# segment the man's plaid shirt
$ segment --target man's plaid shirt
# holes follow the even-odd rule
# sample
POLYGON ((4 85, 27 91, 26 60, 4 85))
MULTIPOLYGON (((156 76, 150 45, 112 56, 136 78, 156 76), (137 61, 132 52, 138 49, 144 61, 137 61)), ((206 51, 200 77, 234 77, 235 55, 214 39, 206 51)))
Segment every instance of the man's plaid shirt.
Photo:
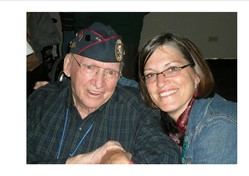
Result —
POLYGON ((152 110, 144 105, 139 93, 138 89, 131 87, 123 86, 118 84, 112 97, 96 111, 90 114, 82 120, 79 113, 74 105, 72 97, 71 84, 70 80, 66 80, 62 82, 51 83, 37 90, 29 97, 27 109, 28 114, 27 127, 27 163, 65 163, 70 154, 74 151, 83 136, 93 123, 93 127, 81 144, 75 155, 89 152, 98 148, 108 141, 113 140, 120 142, 123 148, 132 154, 132 161, 135 163, 180 163, 180 153, 177 145, 168 137, 163 132, 160 125, 159 112, 152 110), (57 159, 60 143, 66 117, 66 112, 68 108, 68 119, 59 158, 57 159))

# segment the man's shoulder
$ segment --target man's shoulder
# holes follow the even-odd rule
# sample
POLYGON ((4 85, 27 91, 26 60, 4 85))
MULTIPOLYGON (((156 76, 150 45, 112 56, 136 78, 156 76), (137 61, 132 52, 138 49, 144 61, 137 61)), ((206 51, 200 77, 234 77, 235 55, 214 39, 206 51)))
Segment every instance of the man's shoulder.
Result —
POLYGON ((144 103, 142 99, 138 88, 129 86, 125 86, 120 84, 118 84, 113 95, 114 100, 118 101, 120 103, 130 105, 144 105, 144 103))
POLYGON ((118 104, 120 108, 121 107, 124 107, 129 108, 130 111, 138 112, 141 114, 151 115, 158 116, 158 111, 153 110, 145 104, 142 98, 138 88, 129 86, 126 86, 118 84, 114 93, 111 99, 112 100, 108 102, 111 104, 118 104))
POLYGON ((51 99, 53 97, 57 97, 68 92, 68 91, 70 87, 70 83, 67 79, 67 81, 56 82, 50 83, 46 85, 41 87, 33 92, 29 97, 28 100, 30 101, 34 101, 38 99, 47 99, 47 98, 51 99))
POLYGON ((136 96, 137 98, 137 95, 140 95, 139 90, 137 87, 123 85, 121 84, 117 84, 116 90, 116 94, 117 92, 119 96, 126 96, 124 97, 136 96))

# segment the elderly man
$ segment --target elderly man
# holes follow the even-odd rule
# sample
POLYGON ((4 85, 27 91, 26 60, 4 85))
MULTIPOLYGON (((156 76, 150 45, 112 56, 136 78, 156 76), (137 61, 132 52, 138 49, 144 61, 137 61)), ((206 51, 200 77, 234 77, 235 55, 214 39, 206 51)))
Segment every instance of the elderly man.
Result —
POLYGON ((177 145, 168 137, 163 133, 160 124, 159 113, 144 105, 137 88, 120 85, 118 81, 120 77, 123 66, 123 44, 121 39, 110 26, 107 26, 100 23, 94 23, 93 25, 78 32, 76 37, 71 43, 70 53, 65 56, 64 63, 64 72, 69 79, 63 81, 48 84, 36 90, 28 99, 27 153, 27 163, 87 163, 91 164, 108 163, 180 163, 180 154, 177 145))

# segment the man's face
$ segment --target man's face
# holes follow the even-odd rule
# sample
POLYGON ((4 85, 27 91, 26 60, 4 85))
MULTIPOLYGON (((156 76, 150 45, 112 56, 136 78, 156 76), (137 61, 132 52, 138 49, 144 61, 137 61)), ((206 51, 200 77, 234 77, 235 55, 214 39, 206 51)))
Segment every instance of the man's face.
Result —
POLYGON ((64 71, 68 77, 71 77, 71 80, 74 103, 79 111, 83 110, 83 111, 91 113, 97 109, 109 99, 112 95, 115 89, 117 82, 119 78, 120 67, 120 63, 114 63, 102 62, 94 60, 89 58, 74 54, 68 54, 65 60, 68 59, 68 65, 66 60, 65 62, 64 71))

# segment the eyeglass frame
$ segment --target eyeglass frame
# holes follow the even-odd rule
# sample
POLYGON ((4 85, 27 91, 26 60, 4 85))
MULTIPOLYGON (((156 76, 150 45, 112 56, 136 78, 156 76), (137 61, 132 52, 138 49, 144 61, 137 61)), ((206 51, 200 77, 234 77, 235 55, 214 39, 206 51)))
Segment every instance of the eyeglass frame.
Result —
MULTIPOLYGON (((149 84, 157 81, 158 77, 158 75, 163 74, 163 75, 166 79, 166 74, 164 74, 164 72, 172 68, 173 67, 170 67, 166 69, 161 72, 157 73, 152 73, 156 75, 155 81, 154 81, 147 83, 146 82, 146 76, 150 75, 149 74, 142 76, 141 81, 145 83, 145 84, 149 84)), ((185 65, 178 67, 180 66, 173 66, 178 69, 180 70, 178 70, 180 73, 181 70, 188 67, 189 66, 193 67, 194 65, 195 67, 195 63, 190 63, 185 65)))
MULTIPOLYGON (((76 58, 73 54, 71 54, 79 67, 80 67, 82 70, 84 65, 86 67, 91 66, 97 68, 99 69, 97 70, 101 69, 105 70, 104 71, 104 78, 106 78, 105 75, 106 75, 105 72, 109 70, 110 71, 114 72, 118 74, 117 78, 118 78, 122 75, 121 71, 118 71, 110 69, 103 68, 95 65, 81 64, 76 58)), ((99 72, 97 71, 97 72, 95 74, 99 72)))

